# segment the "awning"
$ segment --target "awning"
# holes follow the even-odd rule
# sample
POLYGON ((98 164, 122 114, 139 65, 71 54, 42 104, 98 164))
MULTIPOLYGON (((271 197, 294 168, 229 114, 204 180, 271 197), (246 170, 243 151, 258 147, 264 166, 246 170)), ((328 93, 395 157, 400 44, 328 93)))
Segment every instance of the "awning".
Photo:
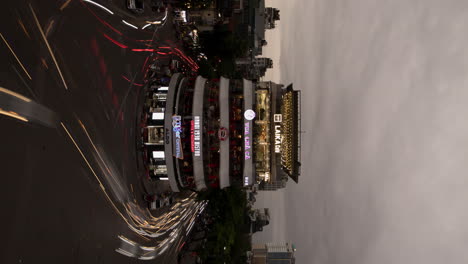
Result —
MULTIPOLYGON (((206 81, 207 80, 200 76, 196 78, 193 100, 192 114, 194 121, 201 125, 199 129, 203 130, 203 108, 204 94, 206 81)), ((196 187, 197 190, 200 191, 207 188, 205 181, 204 167, 203 158, 203 136, 204 132, 200 131, 202 136, 199 137, 199 146, 201 149, 201 151, 197 151, 192 153, 193 161, 193 170, 196 187)))
POLYGON ((220 186, 221 189, 230 186, 229 168, 230 158, 229 151, 230 153, 229 126, 229 113, 230 109, 229 102, 229 80, 221 76, 219 90, 220 119, 220 132, 222 129, 227 130, 227 137, 220 140, 220 166, 219 170, 220 186))
POLYGON ((174 113, 174 108, 175 96, 179 81, 182 77, 182 74, 177 73, 173 75, 169 84, 169 88, 167 96, 165 113, 164 128, 164 133, 165 155, 166 159, 165 159, 170 186, 173 192, 179 192, 180 190, 177 183, 175 172, 173 152, 173 146, 172 137, 173 133, 172 128, 172 117, 174 113))
POLYGON ((253 97, 254 95, 253 84, 251 81, 244 79, 243 82, 244 109, 244 168, 243 173, 244 181, 243 186, 253 185, 253 177, 254 173, 253 162, 253 121, 255 116, 252 114, 253 106, 253 97))

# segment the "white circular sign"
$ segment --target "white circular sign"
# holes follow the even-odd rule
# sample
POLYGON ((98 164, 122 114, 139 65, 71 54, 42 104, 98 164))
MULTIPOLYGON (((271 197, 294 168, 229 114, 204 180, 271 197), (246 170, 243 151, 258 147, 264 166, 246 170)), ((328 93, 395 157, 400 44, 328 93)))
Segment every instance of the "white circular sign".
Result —
POLYGON ((250 109, 249 109, 244 112, 244 116, 246 120, 250 120, 249 121, 254 119, 256 115, 254 111, 250 109))

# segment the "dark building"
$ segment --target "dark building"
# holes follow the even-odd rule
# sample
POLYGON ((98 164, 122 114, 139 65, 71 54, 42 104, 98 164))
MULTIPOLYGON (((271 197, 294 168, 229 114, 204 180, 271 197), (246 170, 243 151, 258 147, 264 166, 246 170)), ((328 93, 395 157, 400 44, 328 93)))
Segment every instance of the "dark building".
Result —
POLYGON ((264 12, 265 22, 265 28, 268 29, 272 29, 276 27, 276 21, 279 20, 280 20, 279 10, 275 8, 267 7, 264 12))
POLYGON ((254 209, 249 212, 249 216, 251 224, 251 228, 250 233, 254 233, 262 231, 265 226, 269 225, 270 218, 269 209, 267 208, 263 208, 263 210, 259 209, 254 209))
POLYGON ((240 58, 235 60, 236 66, 236 70, 245 78, 251 80, 257 80, 264 76, 267 70, 268 69, 273 67, 273 63, 272 59, 260 57, 261 58, 248 57, 244 58, 240 58))

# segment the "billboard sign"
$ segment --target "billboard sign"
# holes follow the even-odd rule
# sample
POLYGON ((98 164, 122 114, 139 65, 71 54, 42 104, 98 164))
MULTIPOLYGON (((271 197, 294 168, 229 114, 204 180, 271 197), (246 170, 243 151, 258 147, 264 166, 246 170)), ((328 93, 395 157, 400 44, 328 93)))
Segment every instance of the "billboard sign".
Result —
POLYGON ((172 118, 173 142, 173 152, 175 157, 179 159, 184 159, 182 143, 181 139, 182 127, 182 120, 181 116, 175 114, 172 118))

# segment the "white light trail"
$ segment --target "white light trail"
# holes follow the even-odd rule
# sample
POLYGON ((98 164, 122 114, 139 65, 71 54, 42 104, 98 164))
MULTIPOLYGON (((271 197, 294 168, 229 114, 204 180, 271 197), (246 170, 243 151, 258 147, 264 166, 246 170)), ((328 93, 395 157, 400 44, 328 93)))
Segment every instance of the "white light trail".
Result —
POLYGON ((153 22, 149 21, 146 21, 146 23, 151 24, 162 24, 162 22, 166 20, 168 12, 166 8, 165 15, 161 20, 151 21, 153 22))
POLYGON ((141 249, 147 251, 152 251, 156 250, 156 247, 150 247, 140 246, 141 249))
POLYGON ((124 242, 125 242, 134 246, 136 246, 136 243, 133 241, 132 241, 129 239, 121 235, 117 236, 124 242))
POLYGON ((155 258, 157 256, 142 256, 138 258, 141 260, 151 260, 155 258))
POLYGON ((114 13, 112 11, 100 4, 90 0, 84 0, 82 1, 87 2, 94 5, 99 7, 111 14, 113 15, 114 13))
POLYGON ((115 251, 123 255, 130 257, 134 257, 134 254, 131 253, 120 248, 116 249, 115 251))
POLYGON ((132 24, 131 24, 124 20, 122 20, 123 23, 133 28, 138 29, 138 27, 132 24))
POLYGON ((158 254, 159 255, 160 255, 166 251, 168 247, 168 245, 167 245, 162 249, 161 250, 158 254))

